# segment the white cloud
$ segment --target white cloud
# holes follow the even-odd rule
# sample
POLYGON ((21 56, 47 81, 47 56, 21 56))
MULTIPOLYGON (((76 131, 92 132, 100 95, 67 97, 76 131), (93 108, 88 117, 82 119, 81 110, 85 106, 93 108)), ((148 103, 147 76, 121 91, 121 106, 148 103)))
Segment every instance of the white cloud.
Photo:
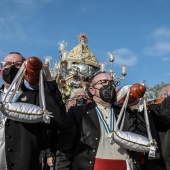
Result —
POLYGON ((7 17, 8 16, 4 17, 0 17, 0 26, 1 24, 0 31, 0 39, 4 41, 8 41, 10 39, 14 39, 12 38, 17 37, 17 40, 21 39, 25 36, 25 32, 23 26, 20 22, 19 18, 16 16, 11 16, 7 17))
POLYGON ((163 27, 156 29, 152 34, 151 32, 151 36, 154 38, 158 39, 161 38, 159 39, 166 38, 170 38, 170 29, 163 27))
POLYGON ((143 52, 147 55, 152 56, 158 57, 156 56, 163 57, 164 59, 165 55, 170 55, 170 29, 168 28, 162 27, 160 28, 159 28, 153 31, 149 36, 153 42, 153 43, 154 44, 149 47, 144 48, 143 52))
POLYGON ((15 0, 16 3, 20 4, 24 4, 31 5, 35 4, 35 1, 33 0, 15 0))
POLYGON ((33 22, 32 22, 34 18, 36 15, 37 11, 40 11, 40 8, 46 6, 45 3, 49 3, 55 0, 12 0, 14 1, 9 0, 11 1, 11 5, 13 5, 13 9, 11 12, 10 8, 7 8, 0 17, 0 40, 6 43, 8 43, 10 39, 14 39, 18 42, 27 43, 30 39, 32 42, 32 38, 31 38, 28 33, 33 34, 38 28, 39 22, 40 24, 42 20, 40 20, 41 18, 40 19, 33 22))
POLYGON ((129 66, 132 66, 137 64, 137 59, 138 61, 137 57, 134 52, 133 53, 130 49, 124 48, 119 48, 121 49, 117 49, 116 52, 115 59, 116 57, 115 62, 116 63, 117 63, 121 65, 121 64, 125 64, 129 66))
POLYGON ((41 3, 50 3, 55 0, 15 0, 16 3, 22 4, 26 4, 33 5, 37 4, 37 5, 41 3))
POLYGON ((144 51, 144 53, 150 56, 164 56, 170 54, 170 42, 155 42, 155 44, 153 46, 145 48, 144 51))
POLYGON ((163 57, 163 61, 170 61, 170 57, 163 57))

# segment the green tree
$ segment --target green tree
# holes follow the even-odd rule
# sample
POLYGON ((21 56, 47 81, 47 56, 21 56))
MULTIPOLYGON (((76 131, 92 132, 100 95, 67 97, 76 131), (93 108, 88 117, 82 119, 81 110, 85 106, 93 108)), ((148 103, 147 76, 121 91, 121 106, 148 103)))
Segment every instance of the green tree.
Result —
MULTIPOLYGON (((159 93, 160 89, 166 84, 163 82, 159 83, 161 84, 157 84, 153 87, 146 87, 147 89, 145 94, 145 98, 146 100, 158 98, 159 93)), ((144 82, 146 82, 145 80, 144 82)))

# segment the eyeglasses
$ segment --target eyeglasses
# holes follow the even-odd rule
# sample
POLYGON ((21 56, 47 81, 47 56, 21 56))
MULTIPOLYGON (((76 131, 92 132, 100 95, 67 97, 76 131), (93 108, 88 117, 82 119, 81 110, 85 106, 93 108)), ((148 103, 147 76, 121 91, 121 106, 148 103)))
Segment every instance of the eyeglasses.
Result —
POLYGON ((98 85, 96 84, 101 84, 103 86, 110 84, 109 83, 113 85, 114 87, 115 85, 115 84, 114 80, 110 80, 104 79, 103 80, 99 80, 99 81, 93 84, 93 86, 98 85))
POLYGON ((13 64, 16 68, 20 68, 21 67, 23 62, 14 62, 6 61, 2 61, 1 63, 1 67, 6 68, 8 68, 12 66, 13 64))

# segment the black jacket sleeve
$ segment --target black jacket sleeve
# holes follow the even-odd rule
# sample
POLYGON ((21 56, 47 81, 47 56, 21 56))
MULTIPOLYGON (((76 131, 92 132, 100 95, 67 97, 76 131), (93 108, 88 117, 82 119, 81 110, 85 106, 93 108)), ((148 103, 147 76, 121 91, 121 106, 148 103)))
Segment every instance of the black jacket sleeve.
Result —
POLYGON ((59 170, 70 170, 71 168, 71 164, 75 149, 77 140, 78 140, 79 126, 77 122, 81 123, 81 115, 76 116, 74 111, 74 107, 71 107, 68 112, 67 114, 68 124, 67 122, 67 127, 62 131, 61 132, 59 138, 57 150, 56 157, 56 169, 59 170))
POLYGON ((169 126, 170 124, 170 96, 169 96, 167 97, 166 97, 162 103, 158 104, 152 104, 148 106, 148 109, 149 113, 153 114, 153 115, 156 119, 157 123, 158 121, 160 125, 163 124, 165 126, 169 126))

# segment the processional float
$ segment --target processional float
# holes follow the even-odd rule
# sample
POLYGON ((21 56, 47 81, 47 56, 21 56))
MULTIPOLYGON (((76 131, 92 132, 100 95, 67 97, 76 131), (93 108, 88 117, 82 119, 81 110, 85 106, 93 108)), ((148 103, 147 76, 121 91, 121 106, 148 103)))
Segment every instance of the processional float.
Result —
MULTIPOLYGON (((125 86, 117 90, 117 101, 121 106, 121 110, 116 125, 117 127, 115 131, 108 135, 111 143, 116 143, 124 148, 140 152, 148 152, 150 157, 155 157, 156 144, 150 133, 150 127, 147 114, 146 105, 144 98, 146 88, 144 84, 136 83, 134 84, 125 86), (124 122, 122 118, 124 113, 125 113, 126 107, 130 107, 137 104, 143 107, 147 130, 148 138, 140 135, 129 132, 124 132, 121 127, 123 127, 124 122), (121 125, 119 129, 119 125, 121 125)), ((106 69, 106 62, 100 63, 98 61, 92 52, 89 48, 87 44, 88 38, 86 34, 83 33, 78 35, 78 42, 80 43, 69 52, 65 50, 67 43, 63 41, 59 41, 59 45, 60 59, 58 63, 59 64, 55 63, 54 68, 50 70, 52 76, 56 81, 61 92, 63 100, 67 101, 72 91, 77 88, 82 88, 87 90, 89 77, 99 71, 103 72, 107 72, 106 69)), ((113 63, 115 59, 115 52, 108 52, 109 57, 109 61, 111 64, 109 71, 110 74, 115 83, 116 86, 120 85, 120 82, 125 79, 126 74, 126 70, 127 66, 122 64, 122 77, 117 77, 113 69, 113 63)), ((51 59, 51 57, 46 57, 47 60, 51 59)))
MULTIPOLYGON (((67 42, 63 41, 59 41, 59 50, 60 54, 59 61, 54 63, 54 67, 50 69, 50 71, 52 76, 56 81, 58 85, 60 91, 62 95, 63 100, 66 101, 69 97, 72 91, 77 88, 82 88, 86 90, 87 90, 89 77, 99 71, 107 72, 106 70, 106 66, 107 62, 99 62, 93 53, 90 49, 87 44, 89 39, 87 35, 84 33, 82 33, 77 36, 78 43, 79 44, 72 49, 72 50, 68 51, 64 48, 67 46, 67 42)), ((113 63, 115 59, 114 54, 115 56, 115 51, 111 52, 108 52, 109 60, 110 64, 110 68, 108 71, 113 79, 116 83, 117 87, 120 83, 125 78, 126 74, 126 70, 127 66, 126 65, 122 65, 122 77, 117 77, 116 74, 113 69, 113 63)), ((45 62, 49 62, 52 58, 51 56, 45 56, 45 62)))

